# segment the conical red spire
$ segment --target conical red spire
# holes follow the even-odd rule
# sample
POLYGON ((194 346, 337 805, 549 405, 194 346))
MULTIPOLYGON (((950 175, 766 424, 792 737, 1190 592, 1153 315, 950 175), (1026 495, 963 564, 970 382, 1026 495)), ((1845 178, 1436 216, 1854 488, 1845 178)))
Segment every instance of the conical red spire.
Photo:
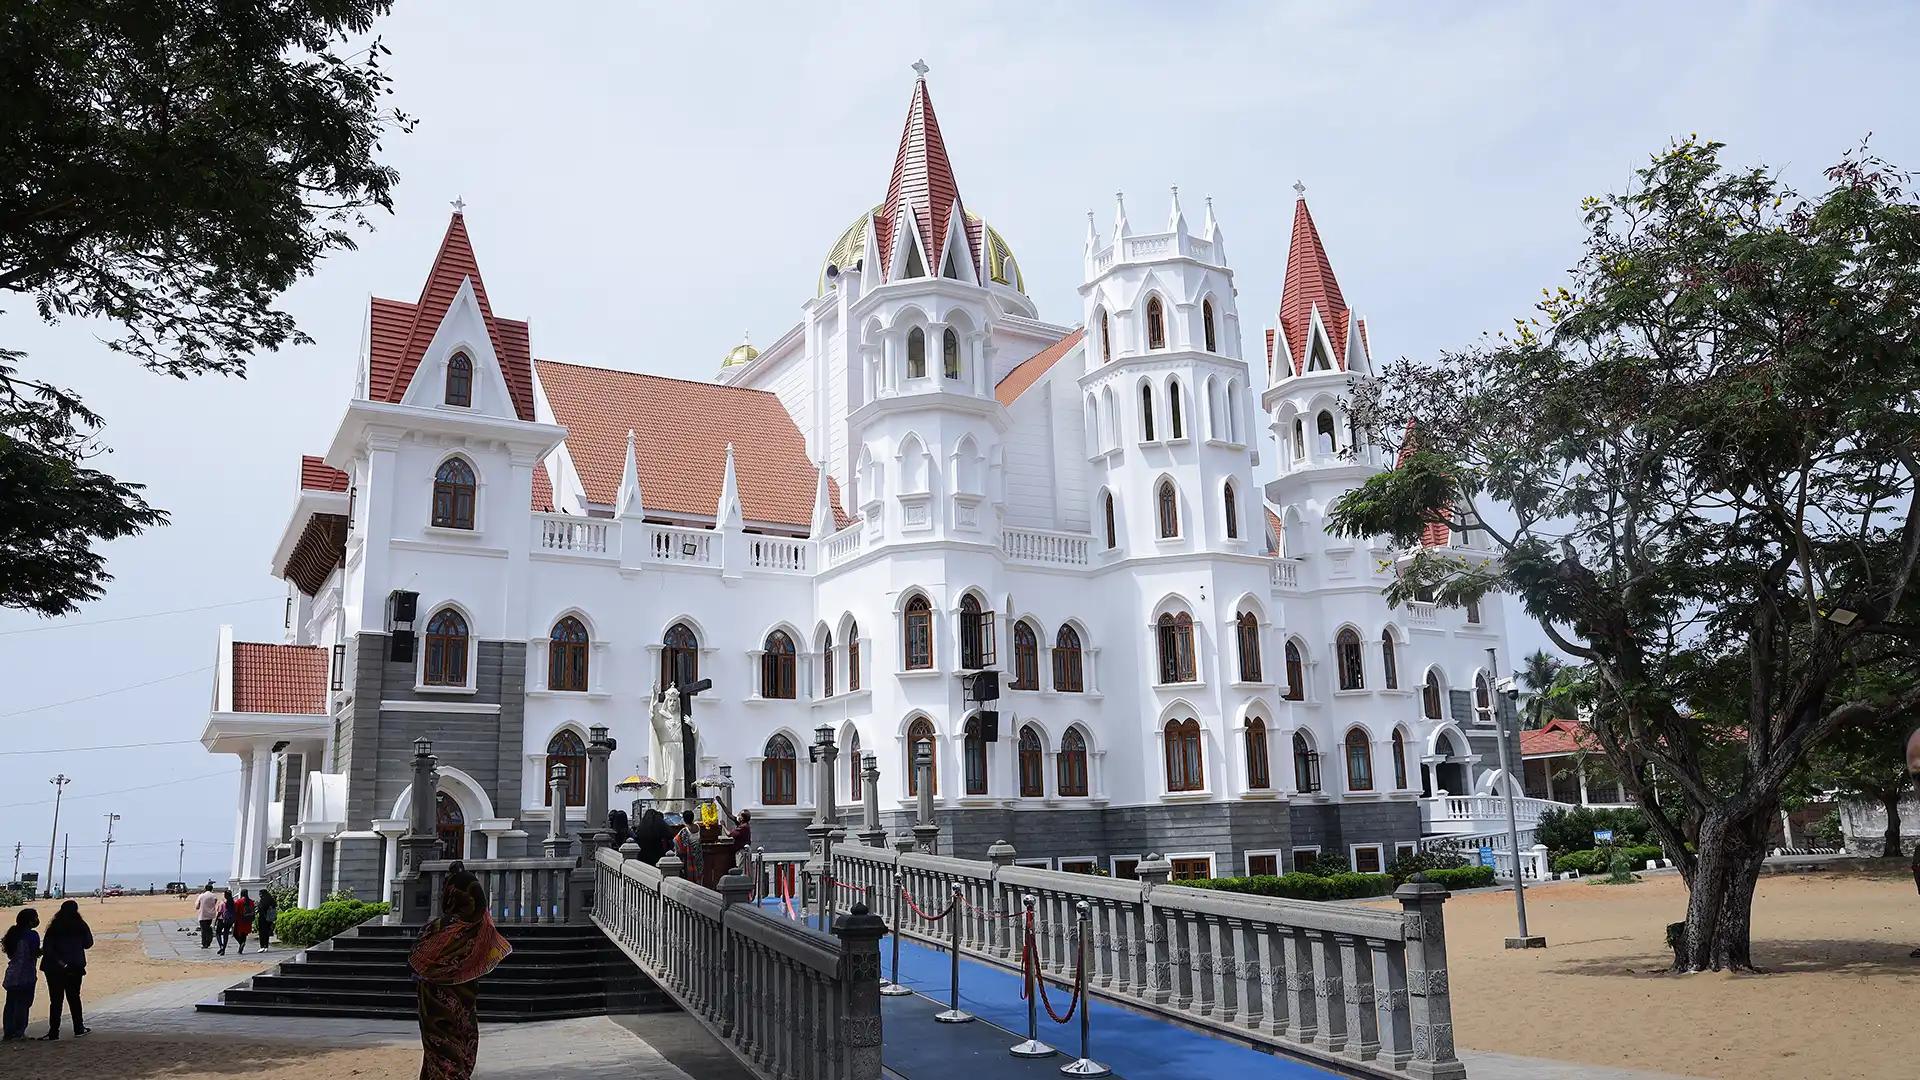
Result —
MULTIPOLYGON (((896 232, 905 209, 910 210, 920 229, 920 238, 929 276, 938 276, 945 260, 944 244, 950 217, 959 200, 957 185, 926 85, 924 65, 915 64, 917 74, 886 197, 876 221, 876 234, 883 263, 890 263, 896 232)), ((977 239, 963 215, 963 234, 968 237, 969 250, 962 255, 977 268, 977 239)))
POLYGON ((459 291, 462 280, 470 280, 494 351, 500 362, 516 412, 522 419, 533 419, 531 383, 526 358, 525 323, 495 319, 464 222, 463 213, 455 209, 417 303, 412 306, 412 316, 392 374, 379 399, 399 402, 459 291))
POLYGON ((1305 370, 1311 310, 1317 306, 1331 342, 1335 365, 1345 370, 1349 312, 1303 194, 1297 199, 1280 308, 1280 322, 1296 375, 1305 370))

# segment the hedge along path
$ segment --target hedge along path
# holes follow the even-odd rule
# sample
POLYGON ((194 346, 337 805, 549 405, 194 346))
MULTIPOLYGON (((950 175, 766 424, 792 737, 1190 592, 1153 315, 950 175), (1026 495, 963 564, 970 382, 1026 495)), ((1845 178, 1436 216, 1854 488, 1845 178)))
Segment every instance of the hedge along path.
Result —
POLYGON ((343 899, 326 901, 314 909, 291 908, 279 910, 274 929, 274 940, 291 946, 306 947, 328 939, 354 926, 390 912, 392 906, 386 902, 374 903, 343 899))
MULTIPOLYGON (((1390 875, 1349 873, 1324 876, 1297 871, 1286 874, 1171 881, 1172 885, 1235 893, 1314 901, 1369 899, 1390 895, 1401 882, 1390 875)), ((1494 868, 1482 866, 1465 866, 1455 868, 1423 870, 1428 880, 1451 889, 1487 888, 1495 883, 1494 868)))

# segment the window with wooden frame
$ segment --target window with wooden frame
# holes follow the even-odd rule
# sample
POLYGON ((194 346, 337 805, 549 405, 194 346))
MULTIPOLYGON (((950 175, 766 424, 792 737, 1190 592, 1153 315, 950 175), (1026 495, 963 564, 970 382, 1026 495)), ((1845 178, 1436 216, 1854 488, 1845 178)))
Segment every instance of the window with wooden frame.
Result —
POLYGON ((965 793, 969 795, 984 795, 988 793, 988 746, 980 730, 978 719, 969 719, 963 741, 963 758, 965 793))
POLYGON ((858 801, 863 798, 864 764, 859 734, 856 729, 850 735, 848 742, 849 781, 848 796, 850 801, 858 801))
POLYGON ((1348 790, 1357 792, 1372 791, 1374 787, 1371 756, 1371 745, 1364 730, 1356 728, 1349 731, 1344 741, 1345 757, 1348 790))
POLYGON ((909 725, 906 743, 907 756, 908 796, 917 796, 919 792, 917 760, 919 746, 926 745, 929 751, 929 770, 930 786, 933 792, 938 793, 938 747, 933 724, 925 717, 918 717, 909 725))
POLYGON ((1404 734, 1397 728, 1392 734, 1391 749, 1396 789, 1403 790, 1408 787, 1408 769, 1404 734))
POLYGON ((1261 718, 1253 717, 1248 719, 1245 730, 1245 740, 1248 786, 1250 790, 1267 790, 1271 788, 1271 780, 1267 731, 1266 724, 1261 718))
POLYGON ((846 650, 847 658, 847 689, 849 693, 857 692, 861 687, 860 652, 859 632, 857 623, 849 623, 846 650))
POLYGON ((967 593, 959 604, 961 643, 961 667, 967 670, 981 670, 993 666, 996 660, 994 644, 994 613, 984 610, 975 594, 967 593))
POLYGON ((590 636, 583 623, 575 616, 566 616, 556 622, 550 631, 548 689, 558 691, 588 691, 590 636))
POLYGON ((463 687, 468 686, 469 629, 465 617, 452 608, 444 608, 434 614, 427 624, 423 662, 422 683, 428 686, 463 687))
POLYGON ((1358 633, 1351 628, 1344 628, 1336 635, 1335 648, 1340 690, 1358 690, 1364 688, 1364 669, 1362 649, 1358 633))
POLYGON ((659 685, 662 690, 690 684, 698 679, 699 659, 699 644, 696 634, 684 623, 676 623, 664 634, 660 657, 659 685))
POLYGON ((1470 599, 1465 602, 1465 622, 1470 625, 1478 625, 1483 621, 1479 599, 1470 599))
POLYGON ((1179 534, 1179 521, 1177 492, 1171 480, 1162 480, 1158 487, 1156 500, 1158 523, 1158 536, 1163 539, 1177 538, 1179 534))
MULTIPOLYGON (((579 736, 569 729, 562 729, 551 738, 547 746, 543 777, 550 778, 555 764, 566 767, 566 798, 568 806, 584 806, 587 788, 587 757, 585 745, 579 736)), ((543 805, 552 806, 551 784, 543 784, 544 792, 543 805)))
POLYGON ((1355 845, 1352 850, 1352 865, 1355 873, 1372 874, 1382 873, 1384 869, 1382 847, 1376 843, 1369 845, 1355 845))
POLYGON ((472 407, 472 392, 473 370, 471 359, 463 352, 456 352, 448 361, 445 379, 445 404, 463 407, 472 407))
POLYGON ((1239 539, 1239 515, 1235 485, 1231 481, 1224 486, 1222 496, 1223 516, 1226 538, 1231 539, 1239 539))
POLYGON ((1165 757, 1167 789, 1170 792, 1202 791, 1205 787, 1200 727, 1194 718, 1169 720, 1164 729, 1165 757))
POLYGON ((766 742, 761 768, 761 803, 770 806, 789 806, 797 804, 797 755, 793 742, 784 735, 776 734, 766 742))
POLYGON ((795 646, 789 634, 776 629, 766 637, 761 662, 761 696, 770 699, 795 699, 797 690, 795 646))
POLYGON ((1068 728, 1063 736, 1057 763, 1057 782, 1058 794, 1063 797, 1085 797, 1089 794, 1088 769, 1088 756, 1085 736, 1077 726, 1068 728))
POLYGON ((1141 859, 1137 856, 1113 856, 1110 861, 1112 877, 1117 880, 1138 880, 1137 868, 1141 859))
POLYGON ((1031 624, 1023 620, 1015 623, 1013 633, 1013 668, 1009 685, 1012 689, 1027 690, 1040 690, 1037 636, 1031 624))
POLYGON ((1212 860, 1208 857, 1180 857, 1171 859, 1172 870, 1170 880, 1180 881, 1185 880, 1204 880, 1212 877, 1212 860))
POLYGON ((831 630, 824 635, 822 647, 822 685, 823 697, 832 697, 835 691, 834 672, 834 645, 831 630))
POLYGON ((1103 497, 1106 546, 1109 550, 1117 548, 1117 531, 1114 499, 1112 494, 1108 491, 1103 497))
POLYGON ((942 340, 943 373, 946 378, 958 380, 962 375, 959 338, 955 330, 948 328, 943 331, 942 340))
POLYGON ((1289 639, 1284 645, 1284 655, 1287 683, 1285 696, 1287 700, 1298 701, 1305 700, 1304 656, 1297 640, 1289 639))
POLYGON ((1147 303, 1146 312, 1147 347, 1151 350, 1165 349, 1166 345, 1166 331, 1164 306, 1158 296, 1150 296, 1147 303))
POLYGON ((1475 718, 1478 723, 1486 725, 1494 724, 1494 709, 1490 683, 1485 672, 1476 673, 1475 684, 1475 718))
POLYGON ((1383 630, 1381 640, 1383 668, 1383 684, 1386 689, 1399 689, 1397 666, 1396 643, 1391 630, 1383 630))
POLYGON ((1061 872, 1088 875, 1095 875, 1097 867, 1097 860, 1090 858, 1061 858, 1058 865, 1061 872))
POLYGON ((1302 793, 1314 793, 1321 790, 1319 755, 1311 747, 1304 735, 1296 731, 1292 738, 1292 743, 1296 789, 1302 793))
POLYGON ((1204 301, 1202 306, 1204 346, 1207 352, 1217 352, 1214 308, 1210 300, 1204 301))
POLYGON ((436 472, 433 491, 431 524, 435 527, 468 530, 475 528, 476 480, 472 467, 461 457, 451 457, 441 464, 436 472))
POLYGON ((1442 689, 1437 672, 1430 669, 1426 674, 1422 689, 1422 705, 1424 718, 1432 720, 1442 719, 1442 689))
POLYGON ((903 614, 903 665, 906 670, 928 670, 934 667, 932 616, 931 602, 923 595, 916 595, 907 602, 903 614))
POLYGON ((1077 631, 1071 625, 1063 625, 1057 633, 1052 656, 1053 678, 1053 689, 1057 692, 1081 693, 1084 689, 1084 660, 1081 640, 1077 631))
POLYGON ((1318 860, 1319 854, 1319 847, 1294 847, 1290 854, 1293 870, 1297 872, 1309 872, 1318 860))
POLYGON ((1247 859, 1249 876, 1277 876, 1279 872, 1279 856, 1273 852, 1264 854, 1248 854, 1247 859))
POLYGON ((1250 683, 1259 683, 1262 679, 1262 672, 1259 622, 1255 612, 1243 611, 1235 618, 1236 638, 1240 681, 1250 683))
POLYGON ((1018 743, 1018 767, 1021 798, 1044 798, 1044 746, 1037 729, 1029 725, 1022 728, 1018 743))
POLYGON ((921 328, 915 327, 909 331, 907 339, 907 378, 924 378, 927 373, 926 340, 924 332, 921 328))
POLYGON ((1160 680, 1161 684, 1190 683, 1196 681, 1196 669, 1192 618, 1187 612, 1177 613, 1162 613, 1156 624, 1158 654, 1160 663, 1160 680))

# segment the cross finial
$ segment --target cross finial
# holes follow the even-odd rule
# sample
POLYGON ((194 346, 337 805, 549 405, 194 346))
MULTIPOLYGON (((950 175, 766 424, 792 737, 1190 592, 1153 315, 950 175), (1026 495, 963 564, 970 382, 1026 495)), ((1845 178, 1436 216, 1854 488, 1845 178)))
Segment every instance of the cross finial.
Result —
POLYGON ((463 198, 457 196, 450 204, 456 214, 462 214, 466 204, 463 198))
POLYGON ((911 67, 916 72, 917 78, 924 79, 930 68, 925 64, 923 59, 917 59, 911 67))
POLYGON ((1306 188, 1303 182, 1297 180, 1292 187, 1295 192, 1297 197, 1303 198, 1306 188))

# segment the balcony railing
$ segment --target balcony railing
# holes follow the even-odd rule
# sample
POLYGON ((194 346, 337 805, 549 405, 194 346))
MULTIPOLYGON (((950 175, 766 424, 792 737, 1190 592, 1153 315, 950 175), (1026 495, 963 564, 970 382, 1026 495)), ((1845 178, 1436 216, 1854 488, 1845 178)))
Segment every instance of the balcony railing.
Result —
POLYGON ((762 536, 749 537, 749 565, 755 569, 784 572, 805 573, 811 571, 813 542, 809 539, 762 536))
POLYGON ((1082 567, 1088 565, 1091 539, 1088 535, 1021 528, 1007 528, 1002 530, 1002 550, 1010 561, 1056 566, 1082 567))
POLYGON ((614 550, 617 543, 614 523, 604 520, 557 514, 535 514, 535 550, 587 554, 606 554, 614 550))
POLYGON ((1300 572, 1300 563, 1298 559, 1277 558, 1271 566, 1271 580, 1272 588, 1277 591, 1295 591, 1299 590, 1300 572))
POLYGON ((669 526, 647 525, 649 541, 647 550, 650 558, 656 561, 706 566, 717 564, 714 554, 714 534, 711 530, 669 526))
POLYGON ((1437 625, 1437 604, 1433 602, 1413 600, 1407 603, 1410 622, 1417 625, 1437 625))
POLYGON ((856 521, 826 538, 822 545, 822 563, 824 567, 830 568, 841 564, 859 555, 863 547, 864 522, 856 521))

